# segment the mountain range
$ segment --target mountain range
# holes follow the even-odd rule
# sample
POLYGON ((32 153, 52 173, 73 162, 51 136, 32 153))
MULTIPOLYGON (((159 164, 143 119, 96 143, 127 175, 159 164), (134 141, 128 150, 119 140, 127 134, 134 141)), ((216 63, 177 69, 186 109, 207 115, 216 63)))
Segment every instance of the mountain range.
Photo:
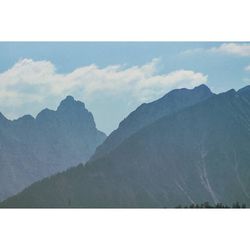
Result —
POLYGON ((7 119, 0 113, 0 201, 19 192, 32 183, 46 177, 65 170, 70 167, 87 161, 94 152, 97 146, 103 142, 106 137, 105 134, 97 130, 92 114, 86 109, 84 103, 79 101, 75 101, 73 97, 69 96, 61 102, 56 111, 45 109, 40 112, 35 118, 29 115, 26 115, 16 120, 11 121, 7 119))
POLYGON ((35 183, 17 195, 12 197, 1 203, 1 207, 160 207, 174 207, 205 202, 231 204, 237 201, 250 206, 250 110, 250 87, 248 86, 238 91, 233 90, 215 95, 206 86, 202 85, 191 90, 184 89, 174 90, 155 102, 142 105, 122 121, 118 129, 112 133, 97 150, 88 162, 35 183))

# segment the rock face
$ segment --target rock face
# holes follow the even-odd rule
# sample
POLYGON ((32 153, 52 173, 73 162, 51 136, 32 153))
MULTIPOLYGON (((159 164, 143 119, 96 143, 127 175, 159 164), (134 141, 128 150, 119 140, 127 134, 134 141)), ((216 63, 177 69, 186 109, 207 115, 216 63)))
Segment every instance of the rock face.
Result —
POLYGON ((92 114, 86 109, 84 103, 75 100, 70 96, 63 100, 56 111, 46 109, 42 111, 34 119, 30 114, 13 121, 8 120, 0 113, 0 200, 15 194, 32 183, 43 178, 67 169, 82 162, 85 163, 94 152, 97 146, 103 142, 105 138, 105 134, 97 130, 95 124, 92 114))
POLYGON ((205 85, 201 85, 192 89, 176 89, 170 92, 161 98, 151 103, 143 104, 140 106, 126 118, 120 123, 119 128, 110 134, 107 138, 104 143, 99 146, 96 151, 92 158, 92 160, 99 158, 104 155, 108 153, 118 146, 122 141, 141 129, 142 128, 165 116, 175 113, 184 108, 188 107, 205 100, 213 95, 209 88, 205 85))

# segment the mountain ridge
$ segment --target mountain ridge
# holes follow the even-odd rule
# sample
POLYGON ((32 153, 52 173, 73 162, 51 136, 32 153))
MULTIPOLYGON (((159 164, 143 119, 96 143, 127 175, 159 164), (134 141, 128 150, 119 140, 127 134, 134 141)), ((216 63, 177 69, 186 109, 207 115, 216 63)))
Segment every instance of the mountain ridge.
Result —
POLYGON ((229 204, 238 201, 250 207, 250 169, 248 165, 250 161, 250 104, 239 91, 231 90, 218 95, 214 95, 206 100, 172 114, 166 116, 143 128, 123 141, 120 145, 102 157, 90 162, 34 184, 23 192, 1 204, 5 207, 174 207, 207 201, 213 204, 220 203, 229 204))
POLYGON ((104 142, 104 143, 97 148, 95 154, 91 158, 92 161, 104 155, 117 146, 125 139, 142 128, 162 117, 169 114, 174 113, 186 107, 191 106, 197 103, 205 100, 213 95, 214 95, 208 87, 204 83, 191 89, 184 88, 172 90, 159 99, 149 103, 145 103, 139 106, 136 110, 132 112, 122 121, 120 123, 119 127, 110 134, 104 142))

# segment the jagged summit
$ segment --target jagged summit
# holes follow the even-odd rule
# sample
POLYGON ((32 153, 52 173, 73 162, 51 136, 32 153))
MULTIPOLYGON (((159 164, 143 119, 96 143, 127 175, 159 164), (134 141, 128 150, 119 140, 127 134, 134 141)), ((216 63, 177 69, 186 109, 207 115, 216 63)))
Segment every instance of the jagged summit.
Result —
POLYGON ((203 89, 208 91, 211 92, 210 88, 205 84, 200 84, 202 85, 199 85, 193 88, 194 89, 203 89))
POLYGON ((63 106, 67 106, 76 104, 78 102, 73 98, 75 97, 68 95, 70 96, 66 96, 66 98, 62 100, 59 106, 57 107, 59 108, 63 106))
POLYGON ((79 116, 79 117, 83 116, 84 117, 89 116, 89 120, 93 120, 92 114, 85 108, 85 104, 83 102, 75 100, 73 96, 67 96, 66 98, 62 100, 56 110, 53 110, 46 108, 39 112, 37 116, 36 115, 36 120, 40 121, 43 120, 53 119, 59 116, 64 117, 75 117, 79 116))
POLYGON ((210 88, 205 84, 201 84, 192 88, 185 88, 187 87, 179 88, 175 89, 169 92, 169 93, 175 91, 187 90, 191 91, 196 90, 203 90, 209 92, 211 92, 210 88))
POLYGON ((66 96, 66 98, 61 102, 65 101, 66 102, 75 102, 75 100, 73 96, 70 95, 66 96))
POLYGON ((212 93, 212 92, 208 86, 204 84, 201 84, 201 85, 194 87, 193 90, 196 90, 197 92, 197 90, 202 92, 205 93, 212 93))
POLYGON ((212 92, 210 89, 207 85, 203 84, 200 85, 195 87, 190 89, 191 88, 179 88, 172 90, 164 95, 164 96, 157 100, 152 102, 152 103, 156 103, 163 102, 166 100, 169 101, 169 98, 176 98, 180 96, 181 95, 185 96, 186 95, 190 93, 196 94, 201 96, 202 97, 206 97, 214 94, 212 92))
POLYGON ((80 101, 76 101, 72 96, 68 96, 63 100, 62 100, 59 106, 58 105, 57 111, 61 111, 61 112, 65 111, 76 110, 86 110, 85 105, 84 103, 80 101))

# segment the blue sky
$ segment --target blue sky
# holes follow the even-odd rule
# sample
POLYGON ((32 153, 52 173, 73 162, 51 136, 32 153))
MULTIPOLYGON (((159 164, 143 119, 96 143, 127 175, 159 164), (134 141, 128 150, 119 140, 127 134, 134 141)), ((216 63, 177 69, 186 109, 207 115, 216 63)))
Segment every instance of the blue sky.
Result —
POLYGON ((68 95, 72 95, 85 103, 87 108, 93 113, 98 128, 104 132, 109 133, 118 126, 119 122, 139 105, 144 102, 149 102, 155 100, 174 88, 186 87, 190 88, 205 83, 216 93, 234 88, 238 89, 250 83, 250 43, 224 42, 220 43, 188 42, 155 43, 135 42, 90 42, 86 43, 66 42, 44 43, 34 42, 8 43, 0 43, 0 110, 7 118, 14 119, 28 113, 34 116, 42 109, 47 107, 55 110, 61 99, 68 95))

